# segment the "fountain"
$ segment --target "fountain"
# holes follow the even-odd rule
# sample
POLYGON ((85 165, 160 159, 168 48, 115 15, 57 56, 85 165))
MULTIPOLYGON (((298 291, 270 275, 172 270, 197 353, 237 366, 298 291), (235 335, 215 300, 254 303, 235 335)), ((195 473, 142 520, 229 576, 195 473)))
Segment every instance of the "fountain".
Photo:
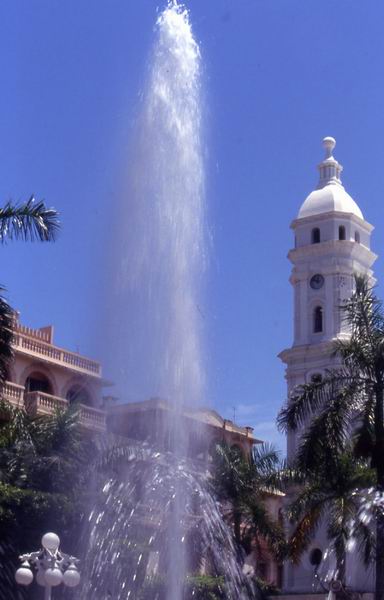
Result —
POLYGON ((154 48, 151 53, 149 71, 139 107, 128 164, 128 179, 115 230, 121 234, 115 248, 113 259, 119 270, 109 293, 109 310, 115 317, 112 323, 110 345, 114 353, 113 362, 120 370, 115 374, 124 398, 128 390, 137 399, 155 395, 169 400, 177 407, 182 401, 196 406, 204 395, 204 379, 201 311, 203 280, 207 258, 207 236, 203 150, 203 119, 201 105, 201 61, 199 48, 193 37, 187 11, 176 3, 170 3, 159 16, 156 24, 154 48))
POLYGON ((201 560, 206 561, 226 580, 226 592, 220 591, 221 596, 235 600, 248 597, 247 588, 230 534, 212 497, 207 490, 206 472, 188 458, 188 436, 182 411, 196 408, 204 397, 205 381, 203 359, 201 299, 203 295, 203 276, 207 261, 207 232, 204 190, 203 127, 201 92, 201 60, 199 47, 193 36, 187 10, 173 1, 158 16, 147 84, 142 99, 130 162, 128 191, 121 214, 121 238, 117 244, 120 259, 118 284, 110 293, 112 306, 110 311, 115 320, 109 329, 112 333, 113 360, 119 367, 118 377, 122 391, 134 389, 143 397, 154 394, 168 401, 167 422, 155 425, 162 432, 160 448, 144 447, 144 454, 119 468, 118 474, 105 480, 88 520, 89 545, 86 563, 82 569, 84 582, 81 599, 103 600, 154 599, 180 600, 186 597, 186 575, 199 569, 201 560))

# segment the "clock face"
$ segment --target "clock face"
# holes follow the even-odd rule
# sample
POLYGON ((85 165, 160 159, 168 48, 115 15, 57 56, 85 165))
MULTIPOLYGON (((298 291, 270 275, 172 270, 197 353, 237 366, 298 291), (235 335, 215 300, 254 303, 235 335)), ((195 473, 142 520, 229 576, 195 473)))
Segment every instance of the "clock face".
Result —
POLYGON ((321 288, 323 286, 324 282, 324 277, 320 274, 314 274, 310 280, 310 284, 311 288, 317 290, 321 288))

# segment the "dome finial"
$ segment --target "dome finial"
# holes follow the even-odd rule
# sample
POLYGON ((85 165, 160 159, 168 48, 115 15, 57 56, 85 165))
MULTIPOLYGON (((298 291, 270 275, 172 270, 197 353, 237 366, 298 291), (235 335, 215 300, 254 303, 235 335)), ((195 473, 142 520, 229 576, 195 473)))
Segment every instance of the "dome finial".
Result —
POLYGON ((336 141, 333 137, 329 136, 328 136, 323 139, 323 146, 325 150, 326 156, 325 154, 325 159, 331 158, 332 157, 332 153, 336 145, 336 141))
POLYGON ((340 176, 342 169, 342 167, 333 156, 332 152, 336 145, 336 140, 332 137, 328 136, 323 139, 323 146, 325 150, 325 158, 319 166, 320 180, 318 185, 318 189, 330 184, 341 184, 340 176))

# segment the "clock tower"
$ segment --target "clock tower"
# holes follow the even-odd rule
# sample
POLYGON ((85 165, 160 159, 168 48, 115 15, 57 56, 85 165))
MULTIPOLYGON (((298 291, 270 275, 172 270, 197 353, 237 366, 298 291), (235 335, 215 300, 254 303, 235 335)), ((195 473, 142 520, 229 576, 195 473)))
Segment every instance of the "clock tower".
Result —
MULTIPOLYGON (((346 191, 340 179, 342 167, 332 154, 337 142, 330 136, 323 139, 325 157, 318 167, 320 176, 318 186, 305 200, 291 226, 294 233, 294 248, 289 251, 288 257, 292 264, 290 281, 294 291, 294 330, 292 347, 281 352, 279 356, 286 365, 286 375, 288 394, 299 384, 306 383, 321 377, 325 370, 334 367, 336 359, 332 357, 332 341, 348 336, 348 328, 342 318, 341 303, 353 294, 355 273, 366 274, 373 279, 372 266, 377 257, 370 249, 370 238, 373 228, 364 218, 359 206, 346 191)), ((285 579, 286 591, 305 592, 313 590, 313 566, 310 559, 311 551, 303 557, 300 567, 289 567, 285 579)), ((288 461, 293 459, 299 433, 289 432, 287 442, 288 461)), ((319 538, 312 549, 324 552, 326 541, 319 538)))

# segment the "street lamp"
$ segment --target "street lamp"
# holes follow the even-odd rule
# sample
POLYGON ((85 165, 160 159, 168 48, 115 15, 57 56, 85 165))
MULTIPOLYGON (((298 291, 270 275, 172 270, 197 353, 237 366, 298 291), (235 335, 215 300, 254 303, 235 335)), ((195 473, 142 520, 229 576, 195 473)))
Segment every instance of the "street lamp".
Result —
POLYGON ((22 562, 21 567, 16 571, 15 576, 16 582, 20 585, 27 586, 31 584, 34 576, 32 568, 36 569, 36 579, 37 583, 45 588, 45 593, 44 600, 51 600, 51 595, 52 587, 56 587, 62 583, 68 587, 76 587, 80 581, 80 576, 77 566, 80 560, 75 557, 65 554, 59 550, 60 540, 56 534, 51 532, 45 534, 41 539, 42 549, 28 554, 24 554, 19 557, 22 562))

